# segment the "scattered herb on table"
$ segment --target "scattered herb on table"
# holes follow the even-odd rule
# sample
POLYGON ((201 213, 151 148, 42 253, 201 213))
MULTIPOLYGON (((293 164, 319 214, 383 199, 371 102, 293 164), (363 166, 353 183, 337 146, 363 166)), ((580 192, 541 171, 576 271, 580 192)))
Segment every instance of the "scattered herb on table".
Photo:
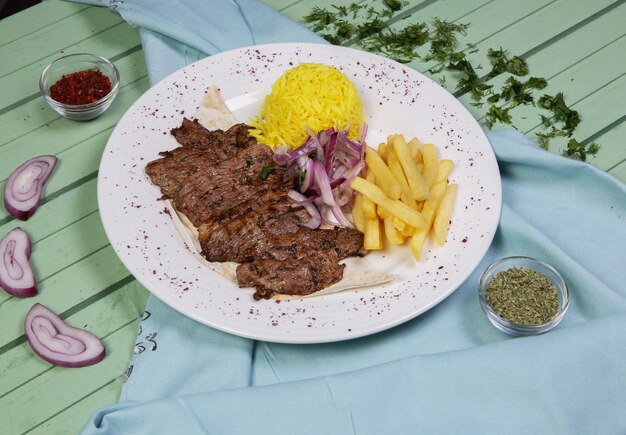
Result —
MULTIPOLYGON (((488 103, 483 122, 489 130, 499 123, 515 127, 514 108, 521 106, 532 106, 545 113, 538 113, 540 131, 535 133, 539 145, 545 149, 549 149, 551 142, 558 137, 570 138, 563 155, 584 161, 590 156, 595 156, 601 147, 595 142, 585 144, 572 137, 581 119, 579 113, 567 105, 562 92, 535 98, 533 91, 546 88, 548 83, 545 78, 532 76, 525 80, 520 78, 530 75, 530 70, 526 60, 519 56, 512 55, 502 48, 488 48, 486 55, 491 65, 490 71, 481 76, 478 72, 482 69, 482 65, 475 65, 468 56, 480 50, 473 44, 469 43, 464 50, 459 50, 459 39, 466 36, 470 24, 451 22, 434 16, 430 24, 422 22, 400 26, 395 24, 410 15, 410 11, 403 11, 409 2, 396 0, 383 0, 379 8, 360 3, 353 3, 348 6, 332 6, 332 10, 315 6, 302 20, 331 43, 337 45, 347 45, 354 44, 365 50, 382 55, 402 63, 407 63, 417 60, 437 63, 428 69, 428 73, 435 75, 445 70, 453 73, 456 82, 454 86, 456 97, 467 94, 472 98, 471 106, 482 107, 488 103), (500 90, 496 91, 489 81, 499 76, 507 77, 500 90)), ((442 85, 446 85, 444 76, 438 80, 442 85)))
POLYGON ((488 305, 501 317, 512 322, 523 325, 538 325, 549 321, 557 314, 559 305, 557 288, 544 274, 531 269, 514 267, 497 273, 488 284, 485 289, 485 299, 488 305))

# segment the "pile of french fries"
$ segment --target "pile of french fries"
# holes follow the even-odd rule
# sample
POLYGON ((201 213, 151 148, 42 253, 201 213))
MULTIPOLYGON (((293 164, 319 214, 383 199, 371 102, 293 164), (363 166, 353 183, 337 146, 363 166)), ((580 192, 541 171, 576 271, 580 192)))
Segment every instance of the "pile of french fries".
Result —
POLYGON ((453 160, 439 158, 439 152, 433 144, 422 144, 416 137, 407 142, 401 134, 389 135, 386 143, 380 143, 378 151, 368 146, 365 153, 367 168, 365 177, 356 177, 349 186, 357 192, 353 205, 352 216, 355 227, 364 234, 364 248, 368 250, 378 250, 384 247, 383 234, 390 244, 401 245, 408 240, 412 253, 418 262, 421 257, 424 244, 428 235, 432 234, 439 246, 445 243, 458 185, 448 183, 448 177, 454 166, 453 160))

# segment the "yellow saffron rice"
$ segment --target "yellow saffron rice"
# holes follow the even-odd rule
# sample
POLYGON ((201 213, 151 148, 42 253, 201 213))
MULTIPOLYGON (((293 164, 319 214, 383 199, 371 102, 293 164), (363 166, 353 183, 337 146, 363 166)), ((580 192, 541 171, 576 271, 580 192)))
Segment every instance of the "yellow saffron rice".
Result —
POLYGON ((343 129, 349 125, 350 138, 357 139, 360 127, 364 119, 362 105, 354 84, 338 69, 327 65, 312 63, 304 63, 287 71, 273 84, 271 93, 264 100, 260 115, 249 121, 252 128, 250 134, 256 138, 258 142, 266 144, 273 148, 277 145, 287 145, 293 149, 301 145, 307 136, 306 127, 316 133, 327 128, 343 129))

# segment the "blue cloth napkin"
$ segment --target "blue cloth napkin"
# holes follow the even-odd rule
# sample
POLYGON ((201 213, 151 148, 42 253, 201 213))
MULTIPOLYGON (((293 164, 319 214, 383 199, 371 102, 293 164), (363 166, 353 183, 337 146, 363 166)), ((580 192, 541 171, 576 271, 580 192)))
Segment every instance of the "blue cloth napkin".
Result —
MULTIPOLYGON (((500 164, 504 199, 501 220, 494 242, 478 268, 457 291, 435 308, 409 322, 382 333, 344 342, 315 345, 288 345, 258 342, 226 334, 192 321, 152 297, 148 303, 120 402, 95 413, 83 429, 83 434, 260 433, 338 434, 353 433, 467 433, 496 434, 623 433, 626 428, 626 278, 623 249, 626 241, 626 186, 589 165, 547 153, 517 132, 507 130, 487 133, 500 164), (511 255, 527 255, 547 261, 563 273, 571 291, 572 304, 562 323, 552 332, 535 337, 512 338, 493 328, 480 309, 476 289, 479 274, 492 260, 511 255)), ((315 42, 321 39, 280 14, 252 0, 192 1, 129 0, 104 2, 140 28, 152 83, 187 63, 208 54, 255 43, 295 41, 315 42)))

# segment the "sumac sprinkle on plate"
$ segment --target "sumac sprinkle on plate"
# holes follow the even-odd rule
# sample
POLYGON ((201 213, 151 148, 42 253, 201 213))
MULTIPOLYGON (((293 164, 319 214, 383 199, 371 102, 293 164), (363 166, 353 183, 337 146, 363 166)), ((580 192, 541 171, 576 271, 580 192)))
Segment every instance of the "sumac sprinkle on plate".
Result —
POLYGON ((54 84, 50 88, 50 97, 63 104, 78 105, 93 103, 103 98, 111 91, 112 87, 110 79, 104 74, 97 70, 85 70, 64 75, 54 84))

